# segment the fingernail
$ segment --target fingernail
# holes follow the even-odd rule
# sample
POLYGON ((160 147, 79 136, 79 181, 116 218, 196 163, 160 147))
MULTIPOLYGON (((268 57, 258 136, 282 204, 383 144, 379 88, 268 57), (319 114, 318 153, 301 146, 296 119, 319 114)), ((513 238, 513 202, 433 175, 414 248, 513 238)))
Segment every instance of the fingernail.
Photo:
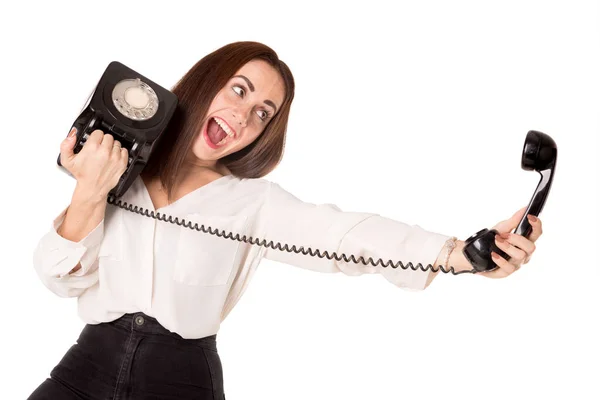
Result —
POLYGON ((493 251, 491 255, 493 259, 497 260, 501 257, 499 255, 494 252, 493 251))
POLYGON ((538 221, 538 217, 537 219, 536 217, 532 215, 528 215, 528 219, 532 222, 536 222, 538 221))
POLYGON ((510 233, 508 232, 503 232, 505 233, 501 233, 500 236, 504 239, 508 239, 510 235, 510 233))
POLYGON ((77 131, 77 130, 74 126, 69 133, 68 136, 68 138, 70 138, 74 137, 77 131))

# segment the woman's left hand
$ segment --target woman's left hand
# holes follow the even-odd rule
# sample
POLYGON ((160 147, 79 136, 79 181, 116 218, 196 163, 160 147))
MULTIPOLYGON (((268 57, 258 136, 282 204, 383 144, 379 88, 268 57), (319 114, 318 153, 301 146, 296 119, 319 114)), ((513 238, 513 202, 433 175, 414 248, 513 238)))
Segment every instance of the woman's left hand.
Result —
POLYGON ((527 217, 532 227, 532 231, 528 238, 510 232, 516 228, 525 212, 526 206, 515 213, 510 219, 502 221, 493 227, 500 234, 496 236, 496 245, 504 252, 511 257, 508 261, 496 253, 492 251, 492 259, 499 268, 492 271, 483 272, 476 274, 491 278, 503 278, 509 276, 517 270, 524 264, 528 263, 536 248, 534 243, 542 234, 542 224, 540 219, 530 215, 527 217))

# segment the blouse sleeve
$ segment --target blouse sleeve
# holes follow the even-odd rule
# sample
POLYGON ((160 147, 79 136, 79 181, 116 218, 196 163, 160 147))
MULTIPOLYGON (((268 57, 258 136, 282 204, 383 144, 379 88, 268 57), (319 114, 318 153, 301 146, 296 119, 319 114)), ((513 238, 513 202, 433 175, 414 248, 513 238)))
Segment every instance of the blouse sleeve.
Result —
POLYGON ((318 248, 321 256, 326 252, 330 255, 334 252, 339 256, 345 254, 348 260, 305 255, 299 253, 277 250, 269 246, 264 253, 264 258, 319 272, 330 273, 341 272, 350 276, 378 273, 394 285, 409 290, 424 290, 431 271, 393 268, 388 263, 389 259, 394 266, 400 261, 405 266, 411 261, 414 267, 420 262, 425 268, 429 263, 433 265, 449 236, 427 231, 417 225, 410 225, 371 213, 341 211, 338 207, 332 204, 315 204, 304 202, 282 189, 280 185, 271 182, 265 204, 266 224, 266 242, 272 241, 274 247, 304 248, 304 253, 311 250, 314 255, 318 248), (371 257, 376 265, 360 263, 359 256, 367 260, 371 257), (385 267, 376 263, 381 258, 385 267), (353 255, 358 262, 354 262, 350 259, 353 255))
POLYGON ((53 220, 50 230, 41 238, 34 251, 33 258, 34 269, 45 286, 54 293, 61 297, 76 297, 82 294, 85 290, 98 282, 98 269, 93 267, 97 258, 104 231, 104 219, 99 223, 88 235, 78 242, 71 241, 59 235, 57 231, 64 220, 68 206, 53 220), (80 262, 82 267, 77 272, 69 273, 80 262))

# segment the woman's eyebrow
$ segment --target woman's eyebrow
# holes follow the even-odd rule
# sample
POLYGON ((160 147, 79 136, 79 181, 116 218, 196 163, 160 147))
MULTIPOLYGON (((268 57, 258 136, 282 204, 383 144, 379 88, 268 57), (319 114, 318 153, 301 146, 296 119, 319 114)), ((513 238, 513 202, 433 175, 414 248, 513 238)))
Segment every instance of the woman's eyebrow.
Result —
POLYGON ((242 75, 237 75, 233 77, 236 78, 241 78, 245 80, 249 87, 252 93, 253 92, 255 91, 255 88, 251 81, 246 77, 242 75))
POLYGON ((264 103, 272 107, 273 108, 275 113, 277 112, 277 108, 274 103, 270 100, 265 100, 264 103))

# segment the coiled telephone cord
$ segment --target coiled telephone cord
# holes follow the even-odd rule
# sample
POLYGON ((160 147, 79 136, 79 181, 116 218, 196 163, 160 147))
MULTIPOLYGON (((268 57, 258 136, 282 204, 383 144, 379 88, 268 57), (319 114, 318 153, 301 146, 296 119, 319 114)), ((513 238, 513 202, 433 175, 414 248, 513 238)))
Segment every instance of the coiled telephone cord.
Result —
POLYGON ((411 261, 405 265, 400 261, 395 263, 391 260, 384 262, 380 257, 376 262, 370 257, 366 260, 361 256, 357 258, 353 255, 349 256, 343 253, 339 255, 335 252, 330 253, 327 251, 322 252, 318 249, 314 250, 310 248, 291 246, 277 242, 262 240, 244 235, 228 233, 207 227, 203 224, 194 223, 168 215, 159 212, 149 211, 141 207, 129 204, 121 200, 117 200, 112 196, 108 196, 107 201, 108 203, 138 214, 158 220, 175 224, 187 228, 229 239, 273 249, 287 252, 312 256, 332 260, 357 263, 361 263, 367 265, 387 267, 417 270, 448 273, 455 275, 466 273, 477 273, 475 269, 469 270, 457 271, 451 266, 447 269, 440 264, 436 270, 433 265, 429 264, 425 267, 420 263, 413 265, 411 261))

